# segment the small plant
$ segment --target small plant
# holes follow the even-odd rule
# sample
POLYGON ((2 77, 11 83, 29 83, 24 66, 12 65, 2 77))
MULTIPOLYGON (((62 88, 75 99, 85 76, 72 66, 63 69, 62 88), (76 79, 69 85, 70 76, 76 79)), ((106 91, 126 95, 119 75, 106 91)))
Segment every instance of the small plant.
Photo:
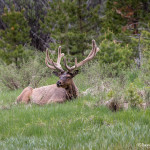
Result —
POLYGON ((107 93, 107 95, 110 99, 111 98, 115 95, 115 91, 111 90, 107 93))
POLYGON ((130 104, 131 107, 135 107, 143 102, 142 98, 138 95, 137 90, 134 84, 132 83, 131 83, 127 91, 127 100, 130 104))

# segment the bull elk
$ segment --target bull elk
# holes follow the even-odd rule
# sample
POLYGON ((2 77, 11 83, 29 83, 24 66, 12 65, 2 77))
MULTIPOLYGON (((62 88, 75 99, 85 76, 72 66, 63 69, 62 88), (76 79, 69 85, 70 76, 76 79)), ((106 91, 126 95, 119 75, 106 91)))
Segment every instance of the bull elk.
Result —
POLYGON ((70 68, 67 64, 66 58, 64 58, 64 65, 67 70, 68 71, 64 71, 60 63, 61 62, 61 58, 65 55, 62 53, 61 52, 61 47, 58 48, 58 56, 57 63, 52 60, 49 56, 48 50, 46 50, 46 56, 45 61, 46 65, 51 69, 56 70, 58 71, 53 71, 54 74, 59 77, 59 79, 56 84, 54 84, 37 88, 34 89, 30 87, 26 87, 22 92, 17 98, 17 102, 21 102, 26 103, 30 102, 38 104, 47 104, 55 102, 65 102, 66 100, 70 100, 78 97, 78 90, 76 86, 73 81, 73 77, 74 77, 78 74, 78 70, 77 69, 93 58, 99 50, 95 42, 95 40, 93 40, 92 43, 92 49, 88 56, 84 60, 79 63, 77 63, 77 59, 75 57, 75 65, 71 67, 70 68))

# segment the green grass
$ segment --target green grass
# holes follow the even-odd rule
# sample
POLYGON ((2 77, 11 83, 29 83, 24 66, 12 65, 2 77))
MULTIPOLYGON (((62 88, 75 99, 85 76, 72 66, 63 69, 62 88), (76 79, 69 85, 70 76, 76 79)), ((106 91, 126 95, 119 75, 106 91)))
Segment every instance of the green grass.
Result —
MULTIPOLYGON (((0 150, 17 150, 15 149, 24 150, 59 150, 57 149, 66 150, 125 150, 146 149, 150 148, 142 147, 137 146, 139 143, 148 144, 150 145, 150 108, 145 110, 135 109, 129 109, 126 111, 113 112, 106 108, 98 105, 100 101, 109 100, 108 94, 110 91, 115 92, 120 99, 126 97, 126 91, 132 82, 138 89, 143 89, 148 86, 143 82, 143 78, 138 77, 135 73, 129 72, 114 78, 104 77, 101 73, 101 69, 97 70, 94 68, 91 69, 87 67, 87 72, 82 72, 75 78, 75 82, 79 90, 81 95, 78 99, 61 104, 53 104, 41 106, 30 104, 26 105, 22 104, 15 105, 14 103, 18 95, 21 93, 22 89, 12 91, 4 90, 0 85, 0 150), (89 88, 95 88, 96 92, 92 97, 90 92, 87 96, 83 96, 82 92, 89 88)), ((39 86, 56 83, 59 78, 53 77, 48 78, 44 78, 40 81, 39 86)), ((149 78, 146 78, 146 83, 149 83, 149 78)))
POLYGON ((35 104, 24 105, 22 104, 9 106, 15 101, 15 99, 20 92, 20 90, 16 91, 10 92, 5 92, 1 93, 0 98, 0 149, 10 149, 8 150, 18 149, 50 149, 55 150, 60 149, 67 150, 74 149, 72 150, 93 149, 110 150, 114 149, 118 150, 131 149, 142 149, 136 145, 139 143, 150 144, 150 109, 144 110, 134 109, 130 109, 126 111, 112 112, 104 107, 97 107, 93 105, 97 99, 90 96, 81 97, 73 101, 67 102, 63 104, 54 104, 42 106, 34 105, 35 104))

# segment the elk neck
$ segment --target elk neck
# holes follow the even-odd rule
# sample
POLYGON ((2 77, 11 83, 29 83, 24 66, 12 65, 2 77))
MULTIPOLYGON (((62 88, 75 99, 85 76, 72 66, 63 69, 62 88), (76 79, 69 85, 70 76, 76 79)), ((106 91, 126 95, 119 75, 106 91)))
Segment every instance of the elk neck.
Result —
POLYGON ((73 80, 71 80, 70 84, 65 88, 66 90, 66 95, 67 99, 71 100, 71 99, 79 97, 78 96, 78 90, 73 80))

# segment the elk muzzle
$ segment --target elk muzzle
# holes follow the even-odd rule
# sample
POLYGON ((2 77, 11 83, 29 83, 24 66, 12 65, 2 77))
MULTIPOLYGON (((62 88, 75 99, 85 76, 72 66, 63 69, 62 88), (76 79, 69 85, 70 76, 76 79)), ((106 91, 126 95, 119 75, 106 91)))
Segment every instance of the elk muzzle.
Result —
POLYGON ((57 87, 61 87, 62 84, 61 81, 58 81, 57 83, 57 87))

